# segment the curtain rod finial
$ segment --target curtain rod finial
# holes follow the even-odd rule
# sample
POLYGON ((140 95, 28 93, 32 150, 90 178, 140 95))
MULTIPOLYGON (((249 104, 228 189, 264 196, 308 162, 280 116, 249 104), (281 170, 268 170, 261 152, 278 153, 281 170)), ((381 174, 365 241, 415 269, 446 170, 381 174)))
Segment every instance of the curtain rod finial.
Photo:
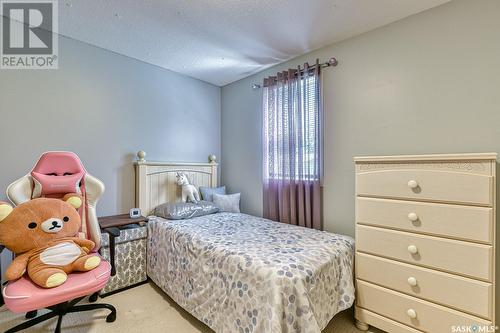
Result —
POLYGON ((338 62, 336 58, 335 57, 331 57, 333 58, 330 58, 328 62, 329 66, 337 66, 338 64, 338 62))

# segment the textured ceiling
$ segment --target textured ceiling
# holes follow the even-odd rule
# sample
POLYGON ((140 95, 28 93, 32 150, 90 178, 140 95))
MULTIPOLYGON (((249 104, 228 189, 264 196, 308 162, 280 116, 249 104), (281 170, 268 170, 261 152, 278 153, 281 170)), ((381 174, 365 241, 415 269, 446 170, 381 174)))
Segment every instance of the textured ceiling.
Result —
POLYGON ((60 34, 94 45, 217 85, 222 86, 260 71, 265 68, 349 37, 354 36, 449 1, 447 0, 185 0, 59 0, 60 34))

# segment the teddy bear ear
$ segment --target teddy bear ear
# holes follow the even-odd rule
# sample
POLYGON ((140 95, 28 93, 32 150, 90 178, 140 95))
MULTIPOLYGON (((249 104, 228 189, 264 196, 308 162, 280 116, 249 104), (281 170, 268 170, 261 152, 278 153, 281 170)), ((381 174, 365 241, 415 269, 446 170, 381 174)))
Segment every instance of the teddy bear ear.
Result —
POLYGON ((0 222, 4 220, 13 210, 12 206, 4 202, 0 202, 0 222))
POLYGON ((71 205, 76 209, 79 209, 82 205, 83 203, 82 196, 78 194, 74 193, 69 193, 71 194, 66 194, 63 198, 63 200, 71 205))

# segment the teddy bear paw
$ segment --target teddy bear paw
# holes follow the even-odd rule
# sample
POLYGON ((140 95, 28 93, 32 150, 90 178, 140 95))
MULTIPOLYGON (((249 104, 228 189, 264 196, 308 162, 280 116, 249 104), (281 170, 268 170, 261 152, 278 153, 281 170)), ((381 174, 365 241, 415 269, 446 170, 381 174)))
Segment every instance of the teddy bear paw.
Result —
POLYGON ((58 286, 64 283, 67 279, 67 275, 63 273, 56 273, 49 276, 49 277, 46 282, 45 286, 48 288, 50 288, 58 286))
POLYGON ((96 256, 94 256, 87 259, 84 264, 84 268, 87 270, 89 270, 93 269, 99 265, 101 261, 100 257, 96 256))

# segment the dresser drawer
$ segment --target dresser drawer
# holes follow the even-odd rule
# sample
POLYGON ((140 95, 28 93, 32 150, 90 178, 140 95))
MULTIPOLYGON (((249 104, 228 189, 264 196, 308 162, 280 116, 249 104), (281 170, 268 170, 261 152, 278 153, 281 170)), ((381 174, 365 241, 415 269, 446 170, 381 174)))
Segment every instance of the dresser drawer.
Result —
POLYGON ((357 223, 393 228, 407 231, 424 233, 441 236, 488 243, 492 243, 493 229, 493 208, 419 202, 359 197, 358 197, 356 204, 356 217, 357 223))
POLYGON ((452 332, 452 326, 491 325, 490 321, 485 320, 442 306, 413 297, 409 296, 378 286, 362 281, 357 280, 357 306, 377 313, 377 314, 391 318, 396 321, 423 331, 433 333, 448 332, 452 332))
POLYGON ((475 278, 491 281, 492 275, 492 258, 493 252, 491 246, 416 234, 368 226, 357 225, 356 242, 357 251, 377 255, 410 263, 443 270, 475 278))
POLYGON ((393 198, 424 200, 482 205, 492 205, 493 201, 493 177, 485 175, 471 174, 446 171, 414 170, 385 170, 381 171, 359 172, 356 176, 356 189, 357 195, 393 198))
POLYGON ((373 256, 367 254, 357 253, 355 266, 357 278, 366 281, 411 295, 467 312, 488 319, 492 319, 492 284, 442 272, 437 271, 373 256))
POLYGON ((355 315, 356 319, 362 322, 367 323, 384 331, 384 332, 397 333, 422 333, 422 331, 413 328, 402 324, 385 317, 379 315, 373 312, 356 306, 355 309, 355 315))

